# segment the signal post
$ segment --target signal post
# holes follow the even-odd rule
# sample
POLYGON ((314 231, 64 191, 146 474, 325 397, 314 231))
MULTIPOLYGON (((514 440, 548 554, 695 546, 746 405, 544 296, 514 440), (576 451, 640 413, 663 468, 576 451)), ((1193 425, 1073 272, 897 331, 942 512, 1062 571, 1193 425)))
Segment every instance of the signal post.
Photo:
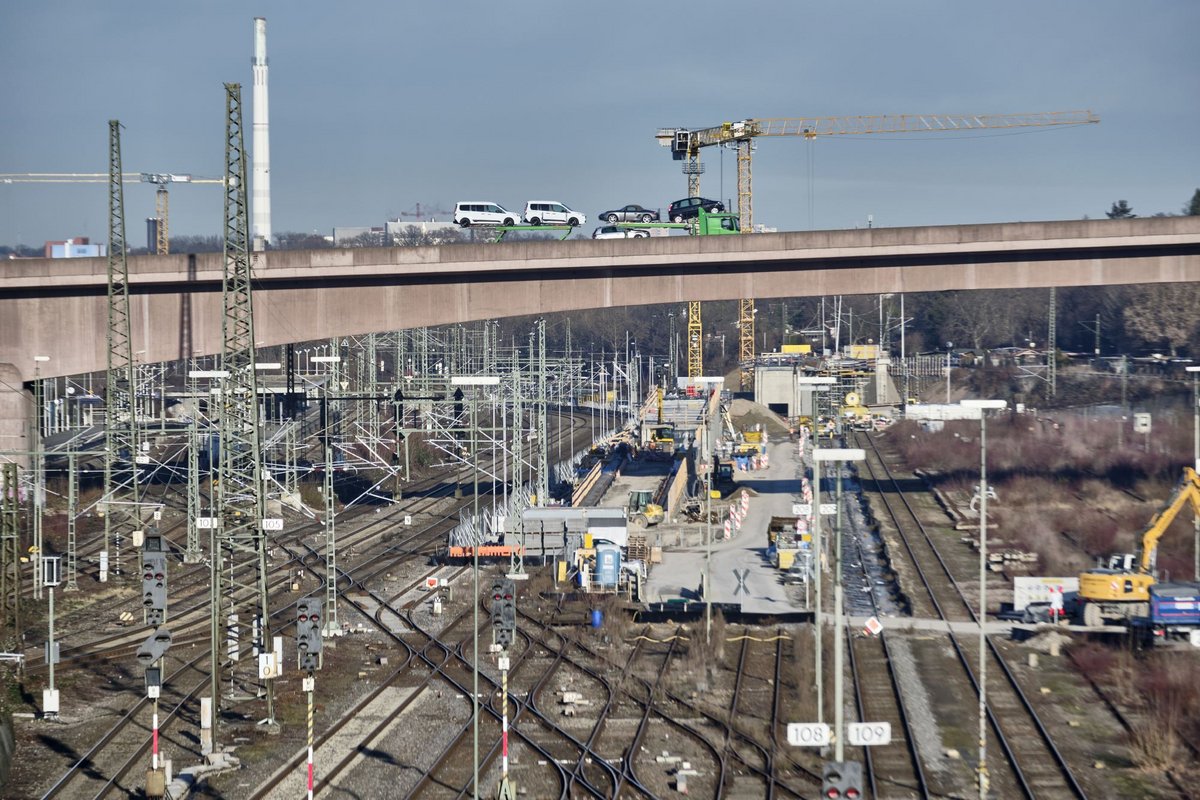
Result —
POLYGON ((491 617, 495 642, 502 650, 497 663, 501 674, 502 704, 502 762, 502 774, 497 793, 497 800, 515 800, 516 794, 515 787, 509 780, 508 770, 509 758, 508 735, 508 703, 507 680, 510 664, 508 652, 515 637, 515 615, 516 585, 514 579, 507 578, 496 578, 493 582, 491 601, 491 617))
POLYGON ((150 636, 137 650, 136 657, 144 669, 147 695, 152 704, 152 758, 151 767, 146 774, 145 792, 147 797, 164 797, 166 793, 166 778, 164 766, 159 755, 159 728, 158 707, 163 677, 163 659, 172 641, 171 633, 163 626, 167 616, 167 588, 168 554, 157 527, 152 527, 143 537, 141 557, 142 563, 142 592, 145 622, 154 629, 150 636))
POLYGON ((323 617, 322 600, 313 598, 306 598, 297 602, 296 611, 296 637, 298 661, 298 668, 308 674, 302 679, 302 687, 306 694, 307 704, 307 746, 306 787, 308 800, 312 800, 314 792, 314 778, 315 772, 313 742, 314 736, 314 709, 315 671, 320 669, 322 661, 322 631, 323 617))

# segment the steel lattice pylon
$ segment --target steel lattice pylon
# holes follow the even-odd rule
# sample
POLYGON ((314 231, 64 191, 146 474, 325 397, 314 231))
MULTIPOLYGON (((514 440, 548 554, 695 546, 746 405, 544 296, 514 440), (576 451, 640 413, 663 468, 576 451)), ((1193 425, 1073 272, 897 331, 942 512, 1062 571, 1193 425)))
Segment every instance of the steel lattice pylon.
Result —
POLYGON ((546 337, 545 318, 540 318, 535 323, 537 342, 537 352, 535 365, 537 370, 536 381, 537 387, 536 420, 537 431, 536 436, 538 450, 537 455, 537 478, 536 489, 538 507, 548 505, 550 485, 549 474, 548 441, 549 436, 547 410, 546 357, 546 337))
POLYGON ((1049 300, 1047 353, 1048 389, 1050 398, 1056 397, 1057 383, 1057 361, 1056 357, 1057 345, 1057 289, 1051 286, 1049 300))
POLYGON ((753 365, 755 358, 754 338, 755 334, 755 312, 753 299, 740 299, 739 304, 739 349, 740 383, 742 391, 753 387, 753 365))
POLYGON ((156 214, 157 218, 156 233, 156 254, 161 255, 169 255, 169 195, 165 186, 160 185, 156 193, 156 214))
POLYGON ((750 140, 737 141, 737 153, 738 175, 737 180, 739 227, 742 234, 753 232, 752 196, 751 185, 751 172, 750 168, 752 145, 750 140))
POLYGON ((701 315, 701 306, 700 301, 689 301, 688 305, 687 352, 687 367, 689 380, 702 376, 702 353, 703 349, 701 315))
POLYGON ((113 573, 120 574, 120 548, 123 536, 138 527, 138 484, 136 479, 137 431, 136 409, 133 397, 134 386, 129 304, 119 120, 109 120, 109 209, 108 296, 105 451, 104 461, 105 501, 104 552, 114 545, 113 573), (123 462, 128 465, 128 482, 118 472, 123 462))
POLYGON ((2 462, 0 466, 0 625, 5 635, 5 643, 21 641, 21 612, 20 529, 19 468, 15 462, 2 462), (8 615, 11 608, 12 628, 8 628, 8 615))
MULTIPOLYGON (((262 472, 251 289, 252 274, 249 246, 245 156, 243 145, 241 84, 226 84, 226 179, 224 245, 222 370, 227 373, 221 395, 218 503, 220 524, 213 561, 212 641, 214 709, 219 709, 218 682, 222 664, 220 631, 223 611, 228 629, 227 653, 234 654, 241 648, 243 630, 251 631, 252 643, 260 654, 272 651, 269 624, 265 537, 262 530, 263 506, 262 472), (226 594, 221 591, 226 575, 229 583, 226 594)), ((271 680, 260 680, 257 664, 251 664, 248 675, 242 675, 242 685, 267 701, 267 722, 274 722, 271 680)))

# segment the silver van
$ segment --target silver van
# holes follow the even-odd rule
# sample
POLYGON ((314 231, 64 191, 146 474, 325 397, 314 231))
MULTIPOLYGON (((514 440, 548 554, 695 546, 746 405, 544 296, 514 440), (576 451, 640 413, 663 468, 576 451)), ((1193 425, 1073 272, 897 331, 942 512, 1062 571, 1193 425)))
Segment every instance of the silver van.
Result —
POLYGON ((453 222, 465 228, 474 225, 498 225, 511 226, 517 224, 519 217, 514 213, 493 202, 460 202, 455 204, 453 222))

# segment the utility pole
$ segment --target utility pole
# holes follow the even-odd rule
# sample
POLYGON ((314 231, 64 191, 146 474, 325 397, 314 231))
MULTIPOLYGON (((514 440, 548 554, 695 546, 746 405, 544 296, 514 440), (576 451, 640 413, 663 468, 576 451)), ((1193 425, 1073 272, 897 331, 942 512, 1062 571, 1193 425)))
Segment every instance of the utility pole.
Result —
POLYGON ((77 552, 76 519, 78 507, 78 461, 77 454, 73 452, 68 455, 68 476, 67 543, 66 567, 67 579, 64 591, 75 591, 79 589, 77 582, 77 552))
MULTIPOLYGON (((35 377, 33 382, 34 404, 34 413, 30 415, 29 440, 32 444, 33 456, 33 478, 32 515, 33 549, 40 565, 44 548, 43 529, 45 507, 45 460, 41 426, 42 424, 44 401, 44 386, 40 374, 40 363, 50 360, 48 356, 34 356, 35 368, 35 377)), ((45 575, 43 569, 34 569, 34 599, 41 599, 45 575)))
POLYGON ((183 558, 185 564, 201 563, 203 559, 203 552, 200 546, 198 520, 201 515, 200 492, 199 447, 198 420, 194 413, 188 428, 188 513, 186 538, 186 545, 183 558))
MULTIPOLYGON (((864 460, 865 452, 861 449, 813 449, 814 475, 818 474, 820 462, 826 461, 834 464, 834 472, 837 485, 835 496, 835 535, 833 561, 835 630, 834 644, 835 759, 838 763, 844 760, 845 725, 844 720, 844 669, 843 658, 845 639, 844 596, 842 581, 842 505, 843 483, 842 471, 846 462, 864 460)), ((814 505, 815 519, 820 520, 820 494, 818 485, 814 494, 814 505)), ((820 572, 818 568, 818 592, 820 585, 820 572)))
POLYGON ((1057 361, 1056 357, 1057 343, 1057 292, 1056 287, 1050 287, 1050 294, 1048 334, 1048 362, 1047 367, 1048 373, 1049 395, 1052 399, 1056 395, 1057 361))
POLYGON ((101 555, 101 581, 107 580, 107 563, 111 546, 115 547, 112 572, 121 575, 120 550, 123 534, 140 526, 139 491, 137 476, 138 435, 131 337, 123 200, 123 187, 119 120, 109 120, 109 244, 107 266, 108 311, 107 315, 104 480, 104 543, 101 555), (116 473, 128 467, 128 489, 124 477, 116 473))
POLYGON ((324 518, 326 562, 326 596, 325 601, 327 609, 324 632, 328 637, 340 634, 340 624, 337 619, 336 590, 337 566, 336 553, 335 498, 333 451, 331 434, 327 429, 324 433, 324 457, 325 463, 324 486, 324 518))
POLYGON ((54 666, 59 659, 54 627, 54 589, 61 581, 61 557, 47 557, 39 552, 37 556, 40 576, 40 583, 44 583, 48 591, 48 638, 46 648, 46 662, 48 666, 48 688, 43 690, 43 713, 46 718, 55 719, 59 714, 59 693, 55 686, 54 666))
MULTIPOLYGON (((1193 469, 1200 473, 1200 366, 1188 366, 1184 369, 1192 375, 1193 433, 1193 469)), ((1193 520, 1194 530, 1194 567, 1193 580, 1200 580, 1200 515, 1195 515, 1193 520)))
MULTIPOLYGON (((246 167, 243 143, 241 84, 226 84, 226 178, 224 248, 222 369, 228 373, 221 394, 221 426, 218 504, 220 508, 219 551, 213 553, 214 564, 220 564, 223 556, 228 559, 230 588, 227 597, 221 594, 221 568, 215 569, 213 613, 219 616, 221 603, 226 602, 230 659, 237 664, 240 646, 240 627, 253 631, 252 652, 271 652, 265 536, 262 530, 263 490, 252 298, 252 269, 249 244, 246 190, 246 167)), ((263 723, 275 725, 272 681, 258 677, 257 664, 247 684, 257 697, 266 699, 267 715, 263 723)), ((220 669, 220 653, 212 652, 214 673, 220 669)), ((219 697, 213 697, 214 712, 219 714, 219 697)))
POLYGON ((22 636, 21 613, 20 531, 19 466, 14 462, 1 462, 0 467, 0 622, 7 622, 6 609, 11 608, 13 623, 12 634, 19 642, 22 636))
POLYGON ((823 621, 822 604, 823 564, 823 546, 821 516, 821 465, 816 453, 817 434, 814 427, 814 446, 812 463, 814 479, 813 488, 813 543, 815 559, 814 563, 815 583, 814 651, 816 686, 817 722, 824 723, 824 682, 822 653, 823 649, 823 621))
POLYGON ((546 336, 545 319, 541 318, 536 321, 537 355, 536 367, 537 403, 536 409, 537 419, 537 428, 536 437, 538 472, 536 490, 538 507, 544 506, 548 504, 550 487, 548 457, 548 426, 546 370, 546 336))

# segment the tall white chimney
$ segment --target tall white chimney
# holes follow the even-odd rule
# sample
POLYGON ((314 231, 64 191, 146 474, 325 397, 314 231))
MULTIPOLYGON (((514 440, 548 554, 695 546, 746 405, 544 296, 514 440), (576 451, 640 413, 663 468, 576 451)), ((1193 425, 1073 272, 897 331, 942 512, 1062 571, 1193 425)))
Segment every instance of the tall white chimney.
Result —
POLYGON ((272 238, 271 224, 268 87, 268 63, 266 47, 266 18, 256 17, 254 21, 254 37, 255 47, 252 62, 253 75, 252 172, 252 222, 254 249, 261 250, 272 238))

